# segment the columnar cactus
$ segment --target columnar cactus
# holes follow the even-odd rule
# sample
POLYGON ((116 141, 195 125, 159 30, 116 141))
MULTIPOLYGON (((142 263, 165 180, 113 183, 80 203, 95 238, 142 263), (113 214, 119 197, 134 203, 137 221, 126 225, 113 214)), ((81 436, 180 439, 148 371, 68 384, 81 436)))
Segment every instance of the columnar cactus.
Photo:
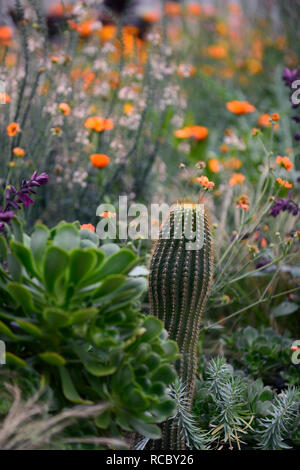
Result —
MULTIPOLYGON (((152 314, 163 321, 171 339, 177 342, 181 356, 176 365, 179 374, 187 388, 190 408, 192 404, 196 378, 198 361, 197 356, 197 348, 199 339, 201 316, 205 306, 212 280, 213 262, 213 254, 211 236, 207 216, 202 205, 182 203, 173 207, 163 225, 151 259, 149 285, 149 297, 152 314)), ((158 445, 164 449, 184 449, 185 446, 179 430, 174 421, 168 420, 164 425, 162 442, 158 445)))

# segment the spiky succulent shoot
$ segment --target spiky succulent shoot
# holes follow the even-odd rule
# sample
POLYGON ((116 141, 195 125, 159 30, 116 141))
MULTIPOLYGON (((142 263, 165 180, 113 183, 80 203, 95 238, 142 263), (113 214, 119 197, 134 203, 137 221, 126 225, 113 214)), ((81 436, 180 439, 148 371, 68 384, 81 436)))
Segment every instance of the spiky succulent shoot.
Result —
MULTIPOLYGON (((183 204, 173 206, 162 228, 151 259, 149 283, 149 295, 151 314, 162 320, 171 338, 177 342, 181 356, 176 365, 177 370, 186 388, 190 409, 192 404, 198 364, 197 352, 200 330, 201 316, 206 303, 212 281, 213 261, 213 251, 208 218, 203 206, 199 204, 183 204)), ((168 420, 164 425, 163 439, 160 443, 161 448, 170 449, 185 449, 181 431, 172 420, 168 420)))

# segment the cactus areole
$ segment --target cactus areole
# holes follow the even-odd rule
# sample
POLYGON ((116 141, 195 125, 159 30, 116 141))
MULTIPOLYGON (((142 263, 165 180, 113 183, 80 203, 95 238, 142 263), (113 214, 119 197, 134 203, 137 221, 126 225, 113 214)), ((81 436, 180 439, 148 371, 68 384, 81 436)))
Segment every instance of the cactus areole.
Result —
MULTIPOLYGON (((176 365, 177 371, 187 388, 190 406, 191 408, 197 372, 198 360, 197 350, 200 332, 201 315, 205 307, 212 281, 213 263, 213 253, 211 235, 206 212, 202 204, 188 204, 182 203, 172 207, 163 225, 151 259, 149 283, 149 297, 152 314, 163 321, 171 339, 177 342, 181 356, 176 365)), ((174 420, 168 420, 163 426, 163 439, 155 444, 155 448, 168 449, 185 449, 184 440, 174 420)))

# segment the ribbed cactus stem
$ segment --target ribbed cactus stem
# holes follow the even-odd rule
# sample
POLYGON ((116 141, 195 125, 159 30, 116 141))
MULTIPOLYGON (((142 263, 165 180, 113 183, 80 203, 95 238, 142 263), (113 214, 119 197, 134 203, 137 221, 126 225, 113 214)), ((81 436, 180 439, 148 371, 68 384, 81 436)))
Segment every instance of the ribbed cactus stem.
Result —
MULTIPOLYGON (((163 225, 151 259, 149 283, 149 297, 151 314, 162 320, 169 333, 169 337, 177 342, 181 356, 176 365, 177 371, 187 388, 190 408, 192 404, 198 365, 198 356, 197 351, 200 332, 201 316, 206 303, 212 281, 213 263, 213 253, 211 237, 208 220, 203 205, 182 203, 172 207, 168 217, 163 225)), ((173 420, 168 420, 163 426, 163 436, 162 441, 154 446, 164 449, 184 449, 185 447, 180 431, 173 420)))

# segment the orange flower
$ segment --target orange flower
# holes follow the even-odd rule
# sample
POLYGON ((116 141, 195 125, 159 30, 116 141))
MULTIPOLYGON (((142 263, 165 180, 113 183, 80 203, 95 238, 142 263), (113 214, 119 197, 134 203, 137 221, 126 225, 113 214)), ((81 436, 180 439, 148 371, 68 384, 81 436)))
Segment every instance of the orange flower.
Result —
POLYGON ((235 157, 232 157, 223 161, 222 162, 225 168, 229 170, 237 170, 241 168, 242 164, 241 160, 235 157))
POLYGON ((90 160, 93 165, 94 166, 98 168, 103 168, 107 167, 110 162, 110 157, 104 154, 93 154, 91 155, 90 156, 90 160))
POLYGON ((216 30, 220 35, 224 35, 228 34, 228 28, 226 24, 222 22, 218 22, 216 25, 216 30))
POLYGON ((215 59, 223 59, 227 57, 227 48, 221 45, 212 45, 208 47, 207 52, 209 56, 215 59))
POLYGON ((280 115, 277 113, 273 113, 272 116, 272 120, 275 121, 275 122, 280 120, 280 115))
POLYGON ((95 227, 91 224, 82 224, 80 227, 80 229, 83 229, 88 230, 92 232, 95 232, 95 227))
POLYGON ((244 210, 248 210, 249 208, 249 203, 248 196, 246 195, 241 195, 239 199, 238 198, 236 207, 238 208, 242 208, 244 210))
POLYGON ((248 58, 247 64, 248 70, 251 75, 256 75, 262 72, 264 70, 260 61, 256 59, 250 58, 249 60, 248 58))
POLYGON ((179 3, 170 1, 165 3, 165 7, 164 10, 166 15, 173 16, 179 16, 181 12, 181 6, 179 3))
POLYGON ((196 139, 197 140, 203 140, 207 137, 209 132, 207 128, 203 126, 187 126, 183 128, 175 131, 174 132, 174 136, 181 139, 184 139, 192 137, 196 139))
POLYGON ((174 131, 174 136, 177 138, 183 139, 191 137, 190 127, 185 127, 181 129, 179 129, 174 131))
POLYGON ((21 158, 25 156, 26 153, 24 149, 19 147, 15 147, 13 150, 13 154, 16 156, 21 158))
POLYGON ((261 132, 258 128, 254 128, 251 130, 251 134, 254 138, 255 137, 260 134, 261 134, 261 132))
POLYGON ((66 14, 64 13, 68 13, 72 11, 72 6, 64 2, 64 4, 63 5, 61 1, 57 1, 59 2, 56 2, 49 7, 47 12, 48 16, 58 17, 62 17, 66 14))
POLYGON ((257 122, 260 127, 271 127, 272 125, 272 119, 270 115, 266 113, 261 115, 260 115, 257 122))
POLYGON ((0 26, 0 44, 6 46, 8 46, 10 43, 13 36, 13 29, 6 25, 2 25, 4 26, 0 26))
POLYGON ((92 116, 94 117, 89 117, 85 122, 84 124, 85 128, 94 130, 98 132, 101 132, 105 130, 110 130, 114 128, 114 124, 112 120, 99 117, 100 116, 92 116))
POLYGON ((278 156, 276 158, 276 162, 279 166, 283 167, 286 171, 289 171, 294 168, 294 166, 290 160, 289 157, 285 156, 284 157, 278 156))
POLYGON ((104 42, 106 42, 112 40, 116 35, 117 31, 117 27, 114 25, 104 25, 98 32, 99 35, 101 40, 104 42))
POLYGON ((75 26, 77 27, 73 28, 78 32, 79 36, 85 38, 91 35, 93 31, 94 20, 90 19, 90 20, 85 21, 75 26))
POLYGON ((246 101, 241 101, 233 100, 235 101, 228 102, 226 105, 227 109, 231 112, 235 114, 240 115, 251 113, 255 111, 255 107, 246 101))
POLYGON ((218 173, 220 171, 221 167, 221 166, 218 160, 214 158, 210 159, 209 159, 208 163, 208 167, 210 171, 214 173, 218 173))
POLYGON ((268 244, 267 240, 263 237, 260 239, 260 247, 262 248, 266 248, 267 244, 268 244))
POLYGON ((203 140, 207 137, 209 132, 207 128, 203 126, 193 126, 189 129, 191 129, 191 135, 197 140, 203 140))
POLYGON ((114 213, 109 211, 106 211, 102 212, 100 215, 99 213, 99 217, 106 218, 111 218, 116 216, 116 213, 114 213))
POLYGON ((283 180, 283 179, 278 177, 276 180, 280 186, 283 186, 284 188, 291 189, 293 187, 292 183, 291 183, 287 180, 283 180))
POLYGON ((95 73, 91 72, 87 70, 82 73, 82 77, 84 81, 84 90, 88 90, 88 89, 95 79, 96 77, 95 73))
POLYGON ((221 70, 221 74, 222 78, 229 79, 230 79, 234 76, 235 72, 233 68, 229 67, 226 67, 221 70))
POLYGON ((223 153, 227 153, 229 149, 228 146, 229 145, 223 144, 220 146, 220 151, 223 153))
POLYGON ((0 104, 6 104, 11 102, 11 97, 6 93, 1 93, 0 91, 0 104))
POLYGON ((239 173, 233 173, 233 174, 230 179, 229 184, 231 187, 236 185, 238 184, 242 184, 244 182, 245 178, 245 176, 243 174, 239 173))
POLYGON ((150 11, 150 10, 148 11, 144 11, 146 12, 142 13, 141 18, 148 23, 154 23, 158 21, 159 21, 160 17, 161 16, 159 11, 158 10, 154 10, 150 11))
POLYGON ((187 12, 189 15, 196 16, 200 16, 201 14, 201 7, 198 3, 194 2, 192 2, 187 5, 187 12))
POLYGON ((209 180, 207 176, 199 176, 201 177, 197 177, 196 180, 198 182, 207 189, 212 189, 215 185, 215 183, 209 180))
POLYGON ((7 132, 8 136, 13 137, 17 135, 20 131, 19 123, 13 122, 7 126, 7 132))
POLYGON ((62 112, 65 116, 68 116, 70 112, 70 108, 68 104, 63 102, 64 103, 60 103, 58 107, 58 110, 62 112))
POLYGON ((131 103, 127 102, 126 102, 123 107, 123 111, 126 115, 130 115, 133 111, 134 110, 134 106, 131 103))

